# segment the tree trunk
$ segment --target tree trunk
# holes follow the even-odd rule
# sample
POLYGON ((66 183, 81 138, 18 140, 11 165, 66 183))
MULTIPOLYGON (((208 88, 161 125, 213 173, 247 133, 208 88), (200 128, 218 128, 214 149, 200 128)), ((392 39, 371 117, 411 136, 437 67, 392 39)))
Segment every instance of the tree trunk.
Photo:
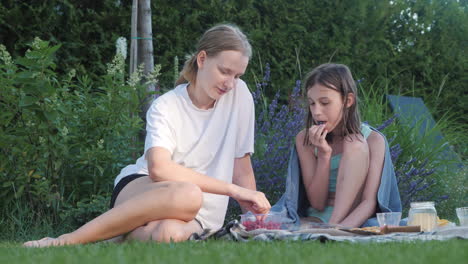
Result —
MULTIPOLYGON (((129 70, 129 76, 137 69, 138 45, 137 46, 138 41, 137 36, 138 36, 137 32, 138 10, 138 0, 133 0, 132 6, 131 27, 130 57, 129 70)), ((138 142, 139 138, 133 136, 131 144, 134 150, 138 142)), ((132 158, 135 160, 139 155, 139 153, 132 152, 132 158)), ((131 113, 131 116, 134 117, 136 113, 131 113)))
POLYGON ((132 8, 131 25, 131 32, 130 53, 130 58, 129 75, 131 75, 137 68, 137 57, 138 52, 137 37, 137 32, 138 4, 138 0, 133 0, 132 8))
MULTIPOLYGON (((138 40, 138 55, 137 59, 138 65, 144 63, 143 74, 146 75, 154 71, 153 44, 151 8, 151 0, 138 0, 138 26, 137 30, 139 39, 138 40)), ((151 95, 145 98, 142 98, 142 106, 140 111, 140 115, 142 119, 146 121, 146 113, 152 101, 153 97, 151 95)), ((155 91, 155 85, 147 85, 146 91, 151 93, 155 91)))
MULTIPOLYGON (((131 29, 130 67, 129 72, 130 76, 135 71, 136 71, 139 65, 143 64, 143 75, 147 75, 154 71, 153 47, 151 2, 150 0, 133 0, 132 8, 131 29)), ((139 116, 146 124, 146 113, 151 103, 154 96, 147 93, 139 95, 141 106, 139 116)), ((145 138, 145 131, 143 127, 140 133, 138 139, 139 142, 144 142, 145 138)), ((146 88, 146 92, 155 92, 155 85, 148 85, 146 88)))

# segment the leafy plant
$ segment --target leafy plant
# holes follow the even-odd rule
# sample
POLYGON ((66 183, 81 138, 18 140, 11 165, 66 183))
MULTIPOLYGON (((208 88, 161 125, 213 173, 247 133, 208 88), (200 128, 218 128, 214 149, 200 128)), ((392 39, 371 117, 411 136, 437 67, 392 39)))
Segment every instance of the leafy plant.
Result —
POLYGON ((77 202, 76 206, 66 205, 60 213, 60 217, 62 221, 76 227, 81 226, 88 222, 109 209, 110 200, 110 196, 96 195, 91 195, 91 198, 85 198, 77 202))
MULTIPOLYGON (((99 82, 93 81, 86 75, 79 75, 73 70, 63 75, 58 74, 55 62, 55 55, 60 46, 35 38, 25 56, 12 59, 4 47, 0 45, 4 64, 0 64, 0 178, 3 182, 0 186, 1 211, 15 214, 13 204, 18 201, 28 204, 32 214, 48 214, 57 216, 62 209, 95 195, 108 194, 112 189, 113 179, 123 166, 133 162, 133 155, 143 148, 134 140, 144 124, 137 114, 140 108, 140 95, 145 93, 145 84, 139 84, 142 77, 141 71, 136 72, 126 81, 124 58, 117 54, 112 63, 107 65, 107 73, 101 76, 99 82)), ((150 76, 146 76, 147 82, 156 82, 159 68, 150 76)))
MULTIPOLYGON (((366 80, 387 80, 393 83, 388 87, 391 94, 406 94, 413 90, 429 104, 440 110, 433 112, 438 119, 448 111, 459 115, 459 124, 467 124, 467 96, 465 92, 466 80, 468 21, 468 1, 426 1, 403 0, 385 1, 363 0, 335 1, 259 0, 187 1, 161 0, 152 2, 154 46, 154 53, 158 62, 162 65, 161 86, 165 88, 174 86, 174 57, 181 58, 175 63, 180 70, 186 54, 193 52, 195 42, 206 29, 217 23, 228 22, 237 24, 246 32, 253 46, 254 54, 244 80, 253 84, 256 76, 263 76, 259 72, 266 61, 270 62, 276 79, 264 93, 272 101, 277 91, 281 91, 281 100, 287 100, 293 79, 302 79, 304 72, 324 62, 333 61, 347 64, 366 80), (173 27, 180 24, 184 27, 173 27)), ((28 48, 27 44, 37 35, 55 45, 60 43, 63 47, 57 51, 57 71, 63 74, 75 68, 78 74, 85 73, 95 82, 107 71, 104 62, 114 55, 113 41, 119 36, 130 36, 131 1, 63 1, 59 0, 41 1, 27 1, 5 0, 0 3, 0 40, 14 56, 22 55, 28 48)))

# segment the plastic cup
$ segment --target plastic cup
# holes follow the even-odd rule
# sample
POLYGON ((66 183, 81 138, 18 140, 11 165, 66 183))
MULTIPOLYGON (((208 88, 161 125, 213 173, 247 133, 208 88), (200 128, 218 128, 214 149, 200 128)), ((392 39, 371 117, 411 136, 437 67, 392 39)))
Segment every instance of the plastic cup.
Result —
POLYGON ((401 212, 387 212, 385 213, 377 213, 377 219, 380 227, 389 226, 399 226, 399 225, 401 218, 401 212))
POLYGON ((460 226, 468 226, 468 207, 462 207, 460 208, 456 208, 456 213, 459 220, 460 226))

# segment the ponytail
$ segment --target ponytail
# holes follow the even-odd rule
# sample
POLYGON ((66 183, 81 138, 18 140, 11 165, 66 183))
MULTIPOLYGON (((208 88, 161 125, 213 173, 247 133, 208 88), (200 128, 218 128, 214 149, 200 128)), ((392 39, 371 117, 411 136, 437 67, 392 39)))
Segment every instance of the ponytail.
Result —
POLYGON ((196 74, 198 70, 197 59, 197 54, 194 54, 186 61, 182 70, 179 75, 179 77, 175 83, 175 86, 185 83, 189 82, 193 83, 195 82, 196 74))

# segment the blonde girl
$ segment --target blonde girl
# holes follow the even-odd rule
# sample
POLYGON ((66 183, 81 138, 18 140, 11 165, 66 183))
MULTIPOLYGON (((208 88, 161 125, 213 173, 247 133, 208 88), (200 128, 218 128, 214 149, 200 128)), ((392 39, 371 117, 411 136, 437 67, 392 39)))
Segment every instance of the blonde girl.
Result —
POLYGON ((118 237, 127 240, 153 240, 163 242, 187 240, 191 234, 199 232, 206 228, 215 229, 222 227, 230 196, 238 201, 243 208, 257 213, 265 213, 269 211, 270 205, 264 194, 257 191, 250 156, 253 152, 254 124, 254 107, 252 97, 246 85, 240 78, 246 70, 251 54, 251 47, 246 37, 237 27, 230 25, 218 25, 205 32, 199 41, 195 55, 186 62, 176 87, 154 101, 147 113, 147 132, 144 153, 135 163, 124 168, 115 180, 115 186, 111 200, 111 209, 73 232, 58 237, 26 242, 24 245, 30 247, 40 247, 70 244, 83 244, 118 237))

